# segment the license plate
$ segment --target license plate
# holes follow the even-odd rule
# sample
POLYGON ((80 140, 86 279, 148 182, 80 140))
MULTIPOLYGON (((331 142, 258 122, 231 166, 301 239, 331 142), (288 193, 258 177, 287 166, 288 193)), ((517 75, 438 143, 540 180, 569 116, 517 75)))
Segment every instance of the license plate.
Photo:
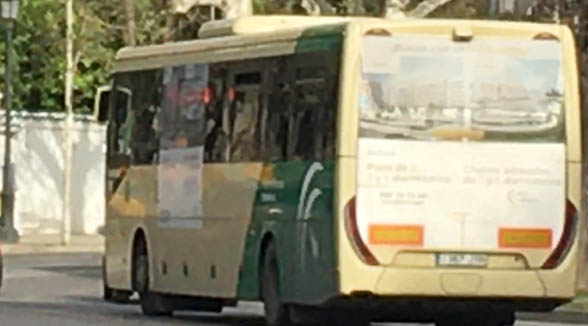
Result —
POLYGON ((471 254, 449 253, 442 253, 436 255, 436 262, 437 266, 467 267, 486 267, 488 263, 488 256, 483 254, 471 254))

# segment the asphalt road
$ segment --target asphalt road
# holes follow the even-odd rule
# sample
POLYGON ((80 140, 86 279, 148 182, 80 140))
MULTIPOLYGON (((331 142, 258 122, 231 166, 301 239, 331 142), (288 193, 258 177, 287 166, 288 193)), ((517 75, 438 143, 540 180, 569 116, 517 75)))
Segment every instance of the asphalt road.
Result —
MULTIPOLYGON (((222 314, 180 313, 171 318, 149 318, 142 316, 137 304, 120 305, 105 303, 100 298, 101 288, 100 256, 92 254, 64 254, 60 255, 45 255, 9 256, 5 257, 5 279, 4 286, 0 292, 0 326, 65 326, 114 325, 118 326, 135 325, 147 326, 168 325, 264 326, 261 314, 262 305, 249 303, 240 304, 237 308, 225 309, 222 314)), ((518 321, 516 326, 562 326, 588 324, 588 319, 571 317, 562 319, 556 316, 533 317, 543 321, 518 321)), ((415 326, 407 324, 386 324, 386 326, 415 326)))

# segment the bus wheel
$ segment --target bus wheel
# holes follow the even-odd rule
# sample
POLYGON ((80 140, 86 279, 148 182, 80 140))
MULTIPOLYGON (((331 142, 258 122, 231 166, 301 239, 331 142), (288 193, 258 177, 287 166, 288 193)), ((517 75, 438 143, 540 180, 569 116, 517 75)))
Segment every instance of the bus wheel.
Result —
POLYGON ((0 289, 2 288, 3 282, 3 257, 0 252, 0 289))
POLYGON ((139 293, 141 309, 144 315, 151 316, 171 316, 173 313, 173 307, 169 301, 162 295, 151 291, 150 288, 149 263, 145 242, 136 244, 133 256, 133 289, 139 293))
POLYGON ((169 301, 163 296, 163 295, 149 291, 140 295, 140 301, 141 309, 144 315, 149 316, 173 316, 173 308, 169 301))
POLYGON ((264 304, 264 309, 266 321, 269 326, 279 326, 290 325, 289 312, 287 306, 280 301, 279 288, 278 265, 276 255, 276 251, 274 243, 270 242, 266 248, 261 268, 260 276, 260 292, 262 300, 264 304))
POLYGON ((129 303, 130 301, 131 293, 128 291, 122 291, 113 289, 109 287, 104 282, 103 291, 103 299, 108 302, 119 303, 129 303))
POLYGON ((515 321, 514 313, 503 313, 497 312, 490 314, 486 313, 463 315, 452 316, 448 318, 447 317, 437 320, 435 324, 438 326, 512 326, 515 321))
POLYGON ((438 321, 434 324, 437 326, 506 326, 508 325, 501 322, 492 320, 491 320, 480 322, 482 321, 472 320, 466 320, 452 319, 454 320, 446 319, 448 320, 438 321))
POLYGON ((323 308, 307 306, 294 305, 296 306, 290 306, 290 317, 293 324, 329 326, 370 326, 370 320, 360 311, 349 312, 345 310, 334 308, 323 308))

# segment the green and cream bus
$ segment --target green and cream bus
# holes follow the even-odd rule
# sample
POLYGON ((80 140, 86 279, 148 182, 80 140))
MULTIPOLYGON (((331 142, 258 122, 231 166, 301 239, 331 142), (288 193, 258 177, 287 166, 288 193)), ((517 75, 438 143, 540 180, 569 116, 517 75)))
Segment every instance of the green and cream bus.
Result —
POLYGON ((199 32, 199 40, 123 49, 117 54, 108 105, 108 152, 106 243, 104 265, 104 298, 118 302, 137 292, 145 315, 169 315, 175 310, 219 311, 240 301, 263 301, 268 325, 309 322, 359 324, 385 320, 432 322, 442 325, 512 325, 515 311, 549 311, 573 299, 584 283, 585 241, 583 150, 578 69, 573 34, 563 25, 452 20, 387 20, 374 18, 253 16, 206 23, 199 32))

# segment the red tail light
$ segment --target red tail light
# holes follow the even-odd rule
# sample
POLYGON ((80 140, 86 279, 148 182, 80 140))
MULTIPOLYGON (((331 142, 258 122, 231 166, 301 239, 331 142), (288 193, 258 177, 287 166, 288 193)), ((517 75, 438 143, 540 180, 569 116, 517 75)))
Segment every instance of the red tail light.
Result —
POLYGON ((345 207, 345 227, 352 246, 362 261, 369 265, 378 265, 379 263, 369 250, 361 238, 357 224, 356 215, 356 198, 354 197, 349 201, 345 207))
POLYGON ((202 103, 206 104, 210 103, 212 97, 212 93, 210 88, 209 87, 205 87, 201 92, 201 99, 202 103))
POLYGON ((545 262, 542 267, 544 269, 553 269, 557 267, 563 260, 567 255, 572 245, 574 239, 574 235, 576 228, 577 210, 573 204, 567 199, 566 204, 565 220, 563 232, 561 237, 555 249, 554 250, 545 262))

